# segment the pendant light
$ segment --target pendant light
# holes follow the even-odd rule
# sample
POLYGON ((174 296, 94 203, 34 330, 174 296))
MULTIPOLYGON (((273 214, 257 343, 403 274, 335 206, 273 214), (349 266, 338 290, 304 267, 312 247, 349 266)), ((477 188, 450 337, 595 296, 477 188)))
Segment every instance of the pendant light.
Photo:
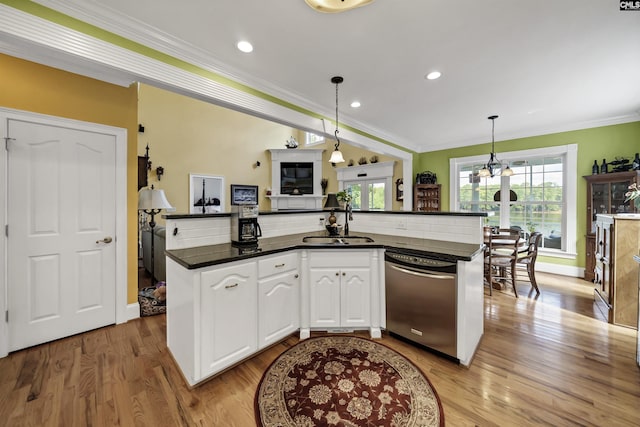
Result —
POLYGON ((340 141, 338 137, 339 130, 338 129, 339 124, 338 117, 338 86, 344 81, 343 77, 339 76, 335 76, 331 78, 331 82, 336 85, 336 118, 335 122, 336 128, 334 133, 336 141, 334 150, 331 155, 329 162, 333 164, 341 163, 345 162, 344 158, 342 154, 339 150, 340 141))
POLYGON ((492 121, 492 146, 489 160, 477 174, 481 177, 494 177, 497 169, 501 169, 499 175, 505 176, 509 176, 513 175, 513 171, 507 164, 504 168, 501 161, 497 158, 494 147, 495 141, 494 133, 495 125, 495 119, 499 117, 498 115, 492 115, 487 118, 492 121))
POLYGON ((374 0, 305 0, 306 3, 315 10, 319 12, 330 13, 335 13, 342 12, 362 6, 370 3, 374 0))

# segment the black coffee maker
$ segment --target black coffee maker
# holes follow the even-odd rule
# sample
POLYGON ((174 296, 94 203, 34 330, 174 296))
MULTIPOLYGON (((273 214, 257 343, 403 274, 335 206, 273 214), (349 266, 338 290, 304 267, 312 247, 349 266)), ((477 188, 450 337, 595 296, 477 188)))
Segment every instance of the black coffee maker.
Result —
POLYGON ((261 229, 258 220, 258 205, 236 205, 231 207, 231 240, 233 245, 256 245, 258 241, 258 238, 262 236, 261 229))

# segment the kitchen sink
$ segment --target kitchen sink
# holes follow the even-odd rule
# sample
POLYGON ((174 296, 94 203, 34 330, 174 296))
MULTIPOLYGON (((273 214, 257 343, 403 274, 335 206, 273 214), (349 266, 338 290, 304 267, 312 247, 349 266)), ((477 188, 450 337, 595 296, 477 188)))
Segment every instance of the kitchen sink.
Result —
POLYGON ((306 236, 302 238, 304 243, 324 244, 333 245, 345 245, 354 244, 371 243, 375 241, 369 237, 363 236, 306 236))

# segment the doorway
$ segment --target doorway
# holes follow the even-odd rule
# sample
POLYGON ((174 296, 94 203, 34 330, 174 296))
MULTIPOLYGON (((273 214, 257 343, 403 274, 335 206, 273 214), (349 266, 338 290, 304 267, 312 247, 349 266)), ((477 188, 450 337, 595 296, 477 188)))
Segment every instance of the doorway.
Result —
POLYGON ((7 150, 3 151, 1 166, 6 183, 1 190, 2 220, 7 226, 1 241, 7 252, 1 254, 0 303, 7 320, 0 328, 0 358, 11 351, 127 320, 126 195, 126 130, 100 125, 12 110, 0 110, 0 128, 6 140, 7 150))

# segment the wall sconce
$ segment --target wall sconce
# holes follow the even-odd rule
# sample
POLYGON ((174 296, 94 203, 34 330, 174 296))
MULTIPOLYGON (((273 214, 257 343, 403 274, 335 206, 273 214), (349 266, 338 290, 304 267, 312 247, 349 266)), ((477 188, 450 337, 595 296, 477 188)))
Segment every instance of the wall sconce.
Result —
POLYGON ((158 180, 161 180, 161 178, 164 173, 164 168, 162 166, 158 166, 156 169, 156 172, 158 180))

